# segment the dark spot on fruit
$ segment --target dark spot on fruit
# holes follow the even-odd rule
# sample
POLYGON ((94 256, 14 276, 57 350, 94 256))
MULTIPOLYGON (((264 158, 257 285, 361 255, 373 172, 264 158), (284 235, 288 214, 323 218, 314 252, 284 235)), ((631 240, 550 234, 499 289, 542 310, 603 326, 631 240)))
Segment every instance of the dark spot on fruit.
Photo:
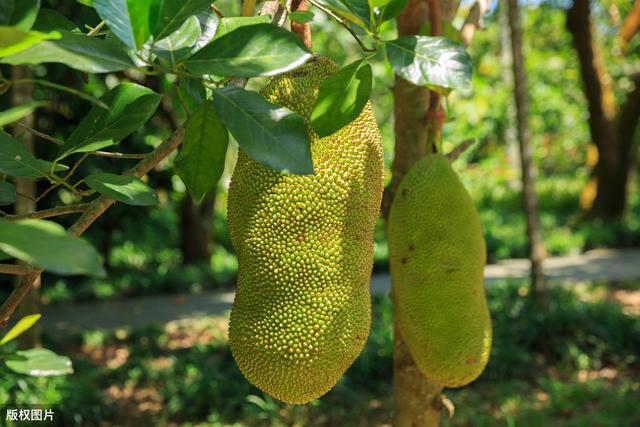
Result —
POLYGON ((449 267, 445 269, 445 273, 450 274, 458 270, 458 268, 454 267, 449 267))
POLYGON ((467 359, 466 362, 469 365, 476 364, 478 362, 477 358, 472 356, 467 359))
POLYGON ((410 258, 408 257, 403 257, 401 260, 402 264, 407 264, 410 260, 410 258))
POLYGON ((403 197, 407 197, 406 196, 408 192, 408 191, 406 188, 402 190, 401 193, 403 197))
POLYGON ((305 241, 305 237, 304 235, 300 235, 299 237, 298 235, 298 240, 299 242, 303 242, 305 241))
POLYGON ((413 244, 409 244, 408 249, 410 250, 408 251, 412 251, 415 250, 415 246, 413 244))

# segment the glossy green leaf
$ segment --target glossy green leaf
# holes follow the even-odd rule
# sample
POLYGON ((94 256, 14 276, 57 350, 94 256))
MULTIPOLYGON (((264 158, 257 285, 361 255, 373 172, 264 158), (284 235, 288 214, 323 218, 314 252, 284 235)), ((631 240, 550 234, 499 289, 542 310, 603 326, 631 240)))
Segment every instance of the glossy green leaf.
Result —
POLYGON ((0 206, 4 206, 13 204, 16 200, 16 190, 14 185, 8 182, 4 181, 0 181, 0 206))
POLYGON ((220 117, 240 146, 248 155, 258 162, 272 169, 287 171, 297 174, 313 174, 309 137, 303 117, 284 107, 268 102, 257 93, 232 86, 214 90, 213 101, 220 117))
POLYGON ((221 19, 219 25, 218 30, 215 36, 217 38, 236 29, 241 27, 271 22, 271 17, 268 15, 258 15, 260 16, 240 17, 225 17, 221 19))
POLYGON ((19 351, 15 354, 19 357, 10 359, 5 362, 6 366, 14 372, 31 376, 38 377, 58 376, 72 374, 73 372, 72 362, 68 357, 58 355, 50 350, 39 348, 36 348, 24 351, 19 351))
POLYGON ((34 45, 35 44, 48 39, 59 39, 61 35, 57 32, 44 33, 37 31, 23 31, 13 27, 0 26, 0 57, 5 57, 17 53, 34 45))
POLYGON ((146 184, 141 180, 132 176, 118 175, 106 173, 95 173, 88 176, 84 179, 85 183, 92 189, 115 200, 126 204, 138 206, 153 206, 159 203, 158 198, 153 189, 146 184))
POLYGON ((153 52, 159 56, 168 60, 173 64, 177 63, 182 59, 190 55, 193 47, 201 36, 202 32, 199 20, 197 16, 190 16, 183 24, 180 28, 168 36, 157 42, 153 45, 153 52))
POLYGON ((51 9, 40 9, 32 29, 43 32, 47 32, 60 30, 71 31, 77 31, 78 29, 76 25, 57 10, 51 9))
POLYGON ((397 74, 403 78, 419 86, 433 86, 448 89, 466 88, 470 86, 472 69, 470 58, 462 46, 442 37, 412 36, 405 36, 385 43, 388 60, 397 74))
POLYGON ((312 111, 310 120, 313 128, 321 137, 329 135, 340 129, 358 117, 368 101, 372 85, 372 75, 371 66, 364 60, 359 60, 339 70, 332 76, 325 80, 321 87, 312 111))
POLYGON ((278 74, 298 67, 313 56, 298 37, 291 32, 271 24, 257 24, 238 28, 214 40, 186 61, 187 68, 194 73, 203 75, 208 74, 241 77, 268 76, 278 74))
POLYGON ((109 111, 94 105, 89 112, 74 130, 61 149, 59 159, 73 153, 94 151, 115 144, 140 128, 154 113, 161 99, 160 95, 145 87, 131 83, 122 83, 112 89, 99 99, 109 107, 109 111))
POLYGON ((374 9, 376 12, 376 19, 378 26, 384 22, 388 21, 394 18, 401 13, 406 6, 409 0, 390 0, 388 3, 378 9, 374 9))
POLYGON ((58 224, 50 221, 40 220, 27 220, 15 222, 0 221, 0 250, 18 259, 58 274, 84 274, 101 276, 105 274, 100 256, 94 248, 84 240, 68 234, 64 228, 58 224))
POLYGON ((367 0, 354 0, 353 2, 340 0, 322 0, 321 3, 326 7, 332 11, 332 12, 363 29, 371 29, 371 11, 367 2, 367 0))
POLYGON ((147 39, 151 36, 150 19, 150 6, 147 1, 131 0, 94 0, 94 6, 99 16, 105 21, 112 33, 116 35, 125 45, 134 50, 142 46, 147 39))
POLYGON ((187 121, 183 146, 176 160, 175 165, 178 176, 182 179, 193 198, 199 201, 216 185, 224 169, 228 140, 228 131, 215 109, 213 102, 207 101, 200 105, 187 121))
POLYGON ((41 318, 41 314, 32 314, 23 317, 14 325, 0 341, 0 345, 4 345, 17 337, 29 329, 41 318))
POLYGON ((116 71, 134 67, 134 65, 124 49, 121 49, 116 45, 97 38, 60 30, 61 39, 55 40, 45 40, 15 54, 3 58, 0 62, 16 65, 20 64, 61 63, 78 70, 93 73, 102 73, 116 71))
POLYGON ((40 0, 2 0, 0 3, 0 25, 7 25, 15 27, 20 30, 25 31, 29 31, 32 27, 34 23, 40 7, 40 0))
POLYGON ((50 162, 38 159, 21 143, 2 131, 0 131, 0 172, 8 175, 22 177, 37 178, 42 177, 47 175, 52 165, 50 162))
POLYGON ((211 0, 163 0, 158 2, 160 6, 159 11, 158 21, 154 28, 153 34, 154 34, 156 41, 168 36, 182 26, 184 22, 191 16, 209 11, 211 0))
POLYGON ((31 101, 24 104, 4 110, 5 111, 0 112, 0 127, 6 126, 6 125, 14 122, 30 114, 45 103, 40 101, 31 101))
POLYGON ((289 14, 289 19, 293 22, 301 24, 307 23, 312 21, 314 17, 314 13, 310 11, 295 11, 289 14))

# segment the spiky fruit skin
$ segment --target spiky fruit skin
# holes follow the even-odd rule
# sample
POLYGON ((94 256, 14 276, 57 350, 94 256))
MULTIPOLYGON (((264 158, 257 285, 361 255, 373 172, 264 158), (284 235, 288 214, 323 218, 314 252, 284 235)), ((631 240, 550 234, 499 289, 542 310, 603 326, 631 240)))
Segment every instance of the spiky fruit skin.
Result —
POLYGON ((319 58, 313 62, 285 75, 272 78, 260 92, 266 99, 289 108, 306 118, 311 138, 311 150, 315 175, 291 175, 268 169, 240 152, 230 185, 228 200, 228 217, 231 238, 239 260, 237 291, 231 315, 229 337, 231 350, 238 366, 249 381, 273 397, 288 403, 305 403, 321 396, 331 389, 361 351, 366 341, 370 325, 370 302, 369 287, 372 264, 374 230, 383 192, 383 160, 380 134, 370 105, 351 123, 332 135, 320 139, 311 129, 308 120, 321 83, 338 69, 329 59, 319 58))
POLYGON ((483 272, 486 260, 486 250, 480 220, 472 200, 445 157, 437 154, 422 158, 410 169, 397 188, 388 219, 389 252, 396 321, 400 332, 417 366, 430 382, 448 387, 460 387, 474 380, 481 374, 488 360, 491 343, 491 321, 486 302, 483 281, 483 272))

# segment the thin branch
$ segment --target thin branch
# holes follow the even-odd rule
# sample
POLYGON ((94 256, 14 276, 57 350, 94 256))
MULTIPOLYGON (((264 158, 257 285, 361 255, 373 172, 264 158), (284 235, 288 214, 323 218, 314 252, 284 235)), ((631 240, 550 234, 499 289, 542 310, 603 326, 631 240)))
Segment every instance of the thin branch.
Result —
POLYGON ((336 21, 336 22, 344 27, 355 39, 358 43, 362 50, 366 52, 376 52, 376 48, 370 48, 366 47, 355 32, 351 28, 348 23, 328 9, 319 3, 313 0, 309 0, 309 3, 316 7, 336 21))
POLYGON ((253 15, 256 3, 256 0, 243 0, 242 3, 242 16, 247 17, 251 16, 253 15))
POLYGON ((4 264, 0 264, 0 273, 14 275, 26 275, 32 272, 33 268, 29 266, 25 265, 4 264))
POLYGON ((104 26, 105 25, 105 21, 101 21, 98 25, 90 30, 86 35, 89 36, 93 36, 97 34, 104 26))
POLYGON ((26 130, 34 135, 46 140, 54 143, 58 145, 63 145, 64 141, 48 135, 30 127, 20 122, 15 122, 14 124, 19 126, 26 130))
POLYGON ((618 35, 624 45, 630 42, 630 41, 638 31, 640 28, 640 0, 636 0, 634 5, 624 20, 619 31, 618 35))
MULTIPOLYGON (((163 160, 179 146, 182 142, 184 134, 184 128, 181 128, 175 132, 166 140, 139 162, 135 168, 125 174, 140 178, 145 175, 163 160)), ((15 310, 21 301, 29 291, 34 283, 39 277, 43 270, 39 268, 24 276, 0 308, 0 325, 6 326, 15 310)), ((67 231, 74 236, 80 236, 111 206, 116 202, 105 196, 101 196, 92 202, 91 202, 80 218, 79 217, 67 231)))
POLYGON ((10 214, 3 217, 5 219, 9 221, 15 221, 27 219, 41 219, 64 215, 75 213, 81 213, 89 209, 90 203, 77 204, 69 205, 46 209, 24 214, 10 214))
POLYGON ((37 199, 35 199, 32 197, 23 193, 19 192, 16 191, 16 195, 27 199, 33 201, 37 201, 37 199))
POLYGON ((139 154, 133 153, 123 153, 115 152, 99 151, 95 151, 88 154, 101 157, 115 158, 128 159, 144 159, 148 153, 143 153, 139 154))
MULTIPOLYGON (((459 158, 460 156, 473 146, 478 141, 475 139, 469 139, 463 141, 460 143, 448 153, 445 156, 452 162, 459 158)), ((486 138, 479 143, 478 147, 486 142, 486 138)))
POLYGON ((225 17, 215 4, 211 4, 211 10, 221 19, 225 17))

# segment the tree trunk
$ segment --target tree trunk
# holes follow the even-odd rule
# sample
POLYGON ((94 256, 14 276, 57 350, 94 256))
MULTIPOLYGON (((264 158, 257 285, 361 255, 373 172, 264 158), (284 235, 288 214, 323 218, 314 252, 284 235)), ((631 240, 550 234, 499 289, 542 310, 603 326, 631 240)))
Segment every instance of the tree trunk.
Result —
MULTIPOLYGON (((15 214, 22 214, 30 213, 36 210, 36 204, 34 200, 37 196, 36 180, 25 178, 15 178, 15 183, 17 196, 15 206, 15 214)), ((24 316, 40 312, 40 278, 37 279, 16 310, 16 318, 18 319, 24 316)), ((41 346, 39 323, 18 337, 18 347, 23 350, 41 346)), ((32 100, 33 85, 22 83, 12 87, 12 105, 17 106, 22 105, 32 100)), ((19 126, 13 126, 13 136, 25 145, 29 151, 34 152, 32 135, 19 126)), ((30 69, 25 66, 14 66, 11 71, 13 80, 27 79, 32 77, 30 69)), ((34 114, 29 114, 19 121, 30 127, 34 127, 35 119, 34 114)), ((16 285, 21 281, 19 276, 16 285)))
MULTIPOLYGON (((428 131, 427 114, 429 107, 429 89, 422 87, 418 87, 396 76, 394 90, 395 150, 392 166, 392 180, 387 190, 384 209, 385 218, 396 188, 410 167, 426 153, 428 131)), ((428 382, 418 369, 398 330, 394 325, 393 365, 394 375, 394 427, 433 427, 439 425, 440 413, 440 397, 441 387, 428 382)), ((409 0, 408 5, 397 19, 399 36, 417 34, 421 27, 428 17, 428 8, 426 2, 419 0, 409 0)), ((392 300, 394 300, 394 290, 392 286, 392 300)), ((398 309, 394 303, 394 312, 398 309)))
POLYGON ((184 199, 181 206, 180 223, 180 244, 182 255, 182 261, 185 265, 190 264, 209 263, 211 256, 210 246, 212 242, 212 233, 213 217, 216 192, 215 188, 206 194, 203 200, 198 204, 187 194, 184 199))
POLYGON ((545 284, 543 270, 543 261, 545 254, 544 244, 541 236, 537 197, 535 189, 535 172, 532 161, 531 136, 528 121, 529 112, 527 79, 522 51, 523 41, 521 19, 518 0, 507 0, 511 35, 511 43, 514 87, 520 160, 522 175, 523 199, 526 218, 526 224, 528 252, 531 264, 532 293, 535 300, 539 302, 544 301, 545 291, 545 284))
POLYGON ((597 189, 588 216, 602 218, 621 218, 625 212, 627 197, 627 184, 632 164, 635 157, 633 139, 640 115, 640 78, 636 76, 634 80, 636 87, 628 95, 619 112, 616 104, 612 78, 607 72, 601 52, 594 36, 594 30, 590 18, 590 0, 574 0, 573 4, 567 11, 566 25, 573 38, 573 44, 579 60, 584 92, 588 103, 589 113, 589 124, 592 141, 597 148, 598 156, 589 187, 597 189))

